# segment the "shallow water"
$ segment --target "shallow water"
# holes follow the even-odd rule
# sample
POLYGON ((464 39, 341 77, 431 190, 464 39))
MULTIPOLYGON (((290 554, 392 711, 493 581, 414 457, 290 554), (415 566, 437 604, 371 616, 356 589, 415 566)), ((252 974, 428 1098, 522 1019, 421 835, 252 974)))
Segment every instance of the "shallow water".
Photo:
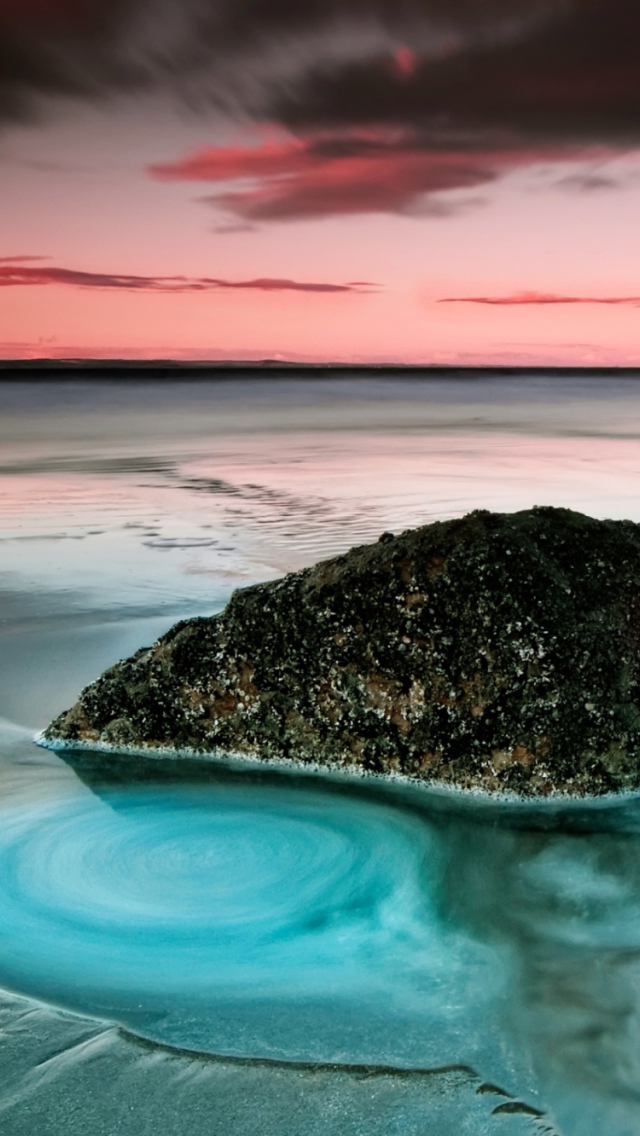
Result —
POLYGON ((127 782, 126 761, 105 772, 41 751, 29 739, 108 664, 142 646, 183 615, 220 610, 234 586, 281 573, 394 529, 483 507, 510 509, 550 503, 640 521, 635 479, 640 465, 640 384, 633 380, 513 380, 332 382, 287 380, 205 384, 9 384, 1 386, 0 685, 0 985, 0 1115, 10 1136, 46 1122, 46 1133, 85 1131, 251 1133, 372 1132, 636 1134, 640 1122, 640 804, 508 807, 385 786, 221 767, 163 766, 127 782))

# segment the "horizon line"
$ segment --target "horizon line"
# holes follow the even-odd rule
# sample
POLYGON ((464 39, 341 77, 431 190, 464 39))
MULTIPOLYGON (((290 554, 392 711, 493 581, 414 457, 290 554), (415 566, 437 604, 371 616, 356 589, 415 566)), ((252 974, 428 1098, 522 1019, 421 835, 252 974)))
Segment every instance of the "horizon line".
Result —
POLYGON ((573 376, 596 375, 613 375, 640 376, 640 364, 563 364, 447 363, 443 362, 423 363, 394 361, 374 362, 315 362, 268 358, 260 359, 178 359, 167 357, 148 359, 120 357, 22 357, 0 359, 0 381, 7 381, 11 371, 20 373, 23 378, 31 374, 50 372, 60 378, 84 372, 119 372, 124 379, 128 373, 143 373, 156 370, 161 373, 148 378, 166 378, 179 377, 180 372, 200 373, 200 378, 206 378, 201 372, 228 373, 251 371, 253 378, 261 374, 273 377, 278 371, 322 373, 336 372, 375 373, 425 373, 426 377, 438 374, 450 376, 488 373, 505 377, 529 374, 573 376))

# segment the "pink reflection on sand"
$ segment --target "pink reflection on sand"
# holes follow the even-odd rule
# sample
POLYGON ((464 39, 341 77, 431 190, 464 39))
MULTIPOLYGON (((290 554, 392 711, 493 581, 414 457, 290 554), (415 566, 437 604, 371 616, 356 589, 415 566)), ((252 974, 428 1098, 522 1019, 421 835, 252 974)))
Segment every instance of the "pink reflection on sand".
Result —
POLYGON ((640 520, 637 486, 640 469, 640 442, 629 438, 533 437, 488 433, 440 435, 336 431, 329 433, 289 433, 200 438, 157 470, 95 470, 77 461, 74 470, 6 474, 0 478, 0 538, 4 568, 42 578, 103 579, 116 588, 115 577, 180 594, 207 593, 207 577, 240 583, 286 572, 376 538, 384 529, 393 531, 461 515, 478 507, 507 512, 538 504, 569 507, 595 516, 640 520))
POLYGON ((440 436, 337 434, 327 437, 295 435, 215 441, 215 456, 183 464, 183 478, 206 494, 207 478, 238 487, 230 509, 253 533, 261 528, 281 566, 284 550, 295 565, 341 550, 358 541, 373 539, 386 527, 399 532, 402 528, 462 514, 476 508, 511 511, 539 504, 564 506, 602 517, 640 519, 640 507, 636 487, 640 464, 640 443, 631 439, 541 438, 487 434, 440 436))

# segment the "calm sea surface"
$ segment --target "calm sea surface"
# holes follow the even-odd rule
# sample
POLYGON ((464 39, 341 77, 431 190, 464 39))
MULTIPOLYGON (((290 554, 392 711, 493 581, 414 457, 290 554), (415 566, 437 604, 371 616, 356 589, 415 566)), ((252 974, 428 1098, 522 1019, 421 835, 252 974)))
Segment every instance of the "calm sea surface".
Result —
POLYGON ((428 1136, 546 1133, 568 1136, 636 1136, 640 1129, 640 802, 525 808, 219 766, 132 784, 114 772, 76 772, 60 758, 33 745, 32 737, 105 667, 153 640, 179 618, 219 611, 235 587, 278 576, 380 535, 481 508, 510 511, 542 503, 567 506, 597 516, 640 520, 640 380, 611 378, 379 379, 245 379, 177 382, 81 381, 0 383, 0 1130, 8 1136, 99 1134, 212 1136, 428 1136))

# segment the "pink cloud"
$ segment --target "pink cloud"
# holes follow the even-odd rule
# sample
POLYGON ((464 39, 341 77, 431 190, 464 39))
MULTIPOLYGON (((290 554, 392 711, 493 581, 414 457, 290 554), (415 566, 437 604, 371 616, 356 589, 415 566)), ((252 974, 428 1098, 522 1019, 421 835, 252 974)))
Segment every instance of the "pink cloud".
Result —
POLYGON ((311 293, 346 293, 359 292, 377 287, 369 282, 342 284, 300 281, 283 278, 260 277, 247 280, 234 281, 220 278, 173 276, 155 276, 91 272, 52 266, 25 267, 24 262, 28 260, 41 260, 46 258, 24 256, 13 258, 0 258, 0 287, 59 285, 78 288, 121 290, 135 292, 178 293, 227 290, 292 291, 311 293))
POLYGON ((412 75, 419 65, 420 61, 419 57, 407 46, 403 45, 397 49, 394 55, 394 63, 397 74, 401 76, 408 76, 412 75))
POLYGON ((48 259, 47 257, 31 255, 18 255, 20 256, 0 257, 0 264, 18 264, 41 261, 48 259))
MULTIPOLYGON (((203 199, 230 212, 244 221, 297 220, 366 213, 409 213, 429 208, 428 197, 447 191, 474 188, 490 182, 506 171, 538 162, 550 156, 544 149, 521 150, 505 149, 484 150, 437 148, 412 130, 370 129, 333 132, 316 131, 299 138, 290 136, 249 146, 207 147, 175 162, 152 165, 148 173, 157 180, 219 183, 248 180, 250 184, 203 199)), ((446 207, 439 201, 438 212, 446 212, 446 207)))
POLYGON ((640 296, 605 297, 583 297, 531 291, 523 291, 506 296, 498 297, 477 296, 473 297, 448 297, 440 299, 438 303, 465 303, 504 306, 541 305, 586 304, 625 305, 640 305, 640 296))

